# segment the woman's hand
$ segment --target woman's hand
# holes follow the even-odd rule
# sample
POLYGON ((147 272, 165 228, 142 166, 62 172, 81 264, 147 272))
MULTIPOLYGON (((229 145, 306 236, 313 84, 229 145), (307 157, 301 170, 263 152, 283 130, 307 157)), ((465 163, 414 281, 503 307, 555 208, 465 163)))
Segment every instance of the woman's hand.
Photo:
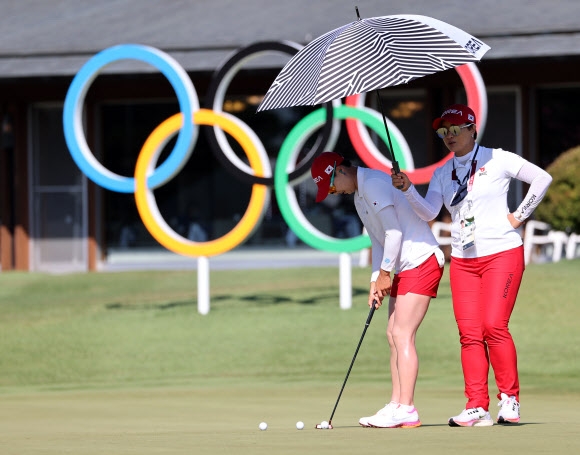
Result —
POLYGON ((377 308, 381 305, 384 298, 390 295, 392 285, 392 281, 390 276, 390 272, 385 271, 381 269, 378 277, 376 281, 371 283, 371 292, 369 296, 369 307, 373 299, 377 301, 377 308))
POLYGON ((392 183, 395 188, 399 189, 404 192, 408 190, 411 185, 410 179, 409 179, 407 175, 401 172, 397 173, 399 174, 393 174, 391 175, 392 181, 392 183))
POLYGON ((371 282, 371 285, 369 294, 368 299, 368 304, 370 308, 373 304, 375 305, 375 309, 379 309, 382 304, 382 301, 377 297, 376 292, 376 282, 371 282))
POLYGON ((514 217, 513 213, 509 213, 507 216, 508 220, 514 229, 517 229, 523 225, 523 222, 519 221, 514 217))

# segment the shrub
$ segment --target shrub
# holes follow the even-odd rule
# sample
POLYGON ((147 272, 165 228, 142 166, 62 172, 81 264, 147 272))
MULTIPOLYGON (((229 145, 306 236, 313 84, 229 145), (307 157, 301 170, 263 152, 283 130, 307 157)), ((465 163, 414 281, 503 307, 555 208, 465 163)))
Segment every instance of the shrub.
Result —
POLYGON ((550 186, 544 199, 540 204, 535 211, 535 218, 550 224, 554 229, 569 232, 580 232, 580 145, 563 153, 546 169, 554 179, 550 186))

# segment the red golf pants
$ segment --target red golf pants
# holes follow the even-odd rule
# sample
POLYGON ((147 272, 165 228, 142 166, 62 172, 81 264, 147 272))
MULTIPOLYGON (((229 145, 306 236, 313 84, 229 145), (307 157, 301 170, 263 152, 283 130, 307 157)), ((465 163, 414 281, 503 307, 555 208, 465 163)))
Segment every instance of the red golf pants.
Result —
POLYGON ((509 320, 514 307, 525 266, 524 261, 523 246, 488 256, 469 259, 451 258, 450 269, 450 278, 454 313, 459 331, 461 347, 461 357, 467 401, 466 409, 477 407, 489 410, 488 376, 490 362, 494 372, 496 384, 499 390, 498 400, 502 392, 519 400, 519 385, 516 348, 508 328, 509 320))

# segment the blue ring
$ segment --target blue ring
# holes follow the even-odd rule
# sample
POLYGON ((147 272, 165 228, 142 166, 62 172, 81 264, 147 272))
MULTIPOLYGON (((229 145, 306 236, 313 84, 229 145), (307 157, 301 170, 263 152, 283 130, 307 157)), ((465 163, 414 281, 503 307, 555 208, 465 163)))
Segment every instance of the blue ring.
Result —
POLYGON ((168 80, 176 94, 183 117, 183 123, 174 147, 167 158, 148 179, 148 187, 152 189, 160 186, 169 180, 183 167, 193 148, 197 135, 192 120, 194 111, 200 108, 192 82, 183 68, 168 55, 152 47, 140 45, 125 44, 111 47, 100 52, 90 59, 75 76, 65 98, 63 120, 65 139, 73 160, 86 176, 101 187, 120 193, 134 193, 135 182, 133 177, 123 177, 106 170, 96 159, 88 147, 82 126, 82 117, 84 100, 89 87, 98 74, 106 65, 119 60, 130 59, 143 61, 157 68, 168 80), (104 175, 103 170, 109 173, 104 175))

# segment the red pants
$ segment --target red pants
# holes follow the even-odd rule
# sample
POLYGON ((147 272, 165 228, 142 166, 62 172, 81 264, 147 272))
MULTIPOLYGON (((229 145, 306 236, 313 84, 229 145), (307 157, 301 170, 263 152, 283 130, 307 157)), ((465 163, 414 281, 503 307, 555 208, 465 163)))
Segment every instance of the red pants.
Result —
POLYGON ((468 399, 466 409, 477 407, 489 410, 488 375, 490 362, 493 369, 498 390, 498 400, 502 392, 519 400, 519 385, 516 348, 508 328, 509 320, 514 307, 525 266, 524 261, 523 246, 513 249, 483 257, 469 259, 451 258, 450 277, 454 312, 459 331, 461 347, 461 359, 465 384, 465 394, 468 399))

